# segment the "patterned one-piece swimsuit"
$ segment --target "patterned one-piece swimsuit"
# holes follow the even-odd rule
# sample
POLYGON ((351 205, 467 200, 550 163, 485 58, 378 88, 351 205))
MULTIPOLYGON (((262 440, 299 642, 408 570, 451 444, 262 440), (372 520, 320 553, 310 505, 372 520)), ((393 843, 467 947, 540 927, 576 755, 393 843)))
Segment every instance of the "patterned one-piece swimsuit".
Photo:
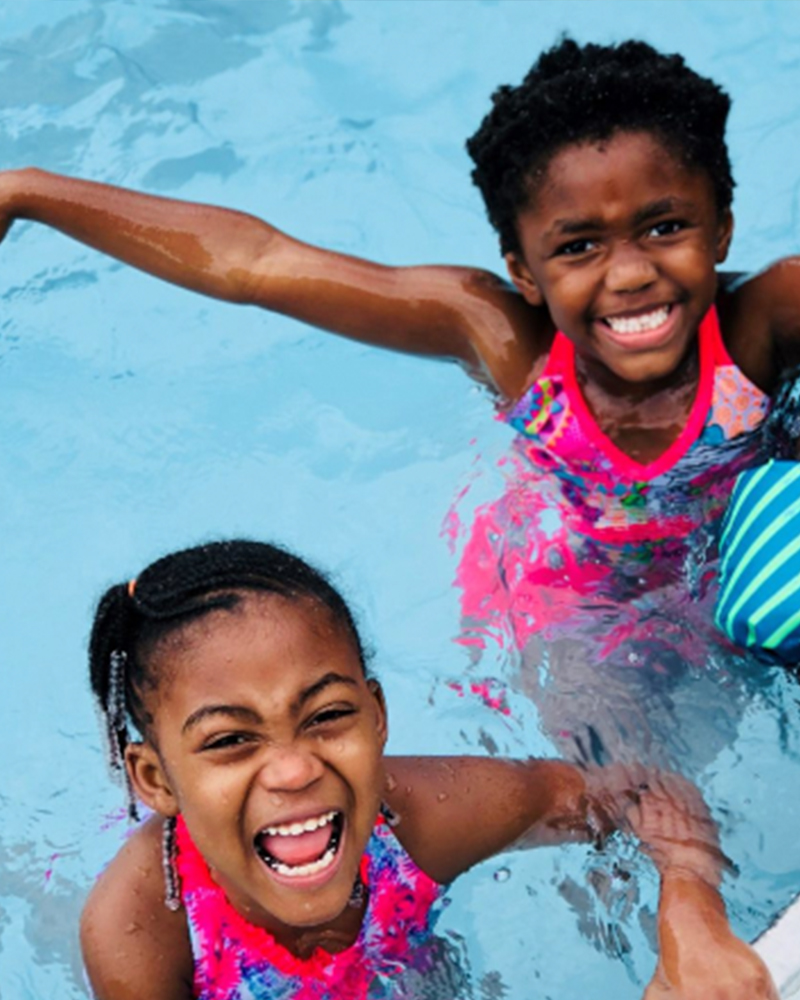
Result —
MULTIPOLYGON (((584 399, 576 378, 574 345, 558 332, 544 370, 516 404, 499 415, 520 433, 514 445, 513 471, 502 499, 480 509, 457 571, 466 628, 462 641, 482 646, 492 636, 503 645, 522 648, 534 634, 547 638, 572 633, 584 623, 596 632, 603 629, 592 610, 615 605, 618 613, 604 648, 609 653, 648 606, 654 593, 670 590, 669 601, 704 605, 698 617, 708 625, 713 615, 705 605, 708 588, 714 584, 719 525, 737 473, 763 459, 761 429, 770 401, 733 363, 722 341, 715 308, 702 321, 698 334, 699 376, 697 393, 687 423, 674 443, 656 461, 643 465, 623 453, 599 428, 584 399)), ((695 618, 696 606, 686 611, 695 618)))
POLYGON ((307 959, 296 958, 263 928, 252 925, 235 910, 212 877, 207 864, 193 842, 181 817, 176 824, 176 862, 181 884, 181 897, 187 916, 194 959, 194 993, 199 1000, 363 1000, 371 996, 409 996, 402 990, 391 992, 389 987, 409 973, 430 974, 437 949, 425 948, 434 939, 432 931, 444 889, 418 868, 381 817, 376 824, 361 863, 361 879, 367 893, 366 909, 358 938, 348 949, 333 955, 319 948, 307 959))

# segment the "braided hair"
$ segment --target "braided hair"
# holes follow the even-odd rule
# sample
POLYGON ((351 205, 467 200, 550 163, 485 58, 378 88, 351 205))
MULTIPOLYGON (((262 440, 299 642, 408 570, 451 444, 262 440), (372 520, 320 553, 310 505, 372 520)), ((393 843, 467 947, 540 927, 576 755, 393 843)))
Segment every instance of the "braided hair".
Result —
POLYGON ((166 635, 215 610, 233 608, 241 602, 243 591, 257 590, 295 600, 311 599, 325 606, 351 637, 362 667, 366 671, 366 655, 352 614, 346 602, 325 576, 300 558, 275 545, 245 540, 233 540, 206 544, 173 553, 149 565, 136 580, 111 586, 98 603, 89 644, 90 684, 104 719, 111 770, 123 774, 127 783, 130 816, 136 817, 135 803, 125 767, 125 750, 129 742, 128 720, 143 737, 153 721, 146 708, 143 694, 157 689, 159 679, 153 673, 150 653, 166 635))
POLYGON ((681 55, 664 55, 643 41, 630 40, 617 45, 580 44, 565 38, 540 56, 519 86, 501 86, 492 96, 493 107, 466 145, 475 165, 471 177, 482 193, 488 216, 499 237, 501 253, 520 252, 516 223, 519 212, 528 205, 553 156, 571 144, 601 141, 620 131, 642 131, 654 134, 687 166, 705 171, 712 182, 719 214, 730 208, 734 185, 725 136, 730 97, 715 83, 689 69, 681 55))

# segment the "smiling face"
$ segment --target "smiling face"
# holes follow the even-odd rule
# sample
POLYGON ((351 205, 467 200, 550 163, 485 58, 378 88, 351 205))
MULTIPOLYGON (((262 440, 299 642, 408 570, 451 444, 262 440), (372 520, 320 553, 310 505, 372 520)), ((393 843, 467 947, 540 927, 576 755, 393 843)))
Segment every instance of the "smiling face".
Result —
POLYGON ((256 592, 243 592, 241 602, 231 610, 216 610, 162 639, 150 656, 150 672, 159 678, 159 688, 145 697, 153 720, 149 739, 128 749, 128 767, 138 793, 148 805, 165 815, 182 814, 191 835, 232 904, 251 922, 266 927, 283 940, 291 940, 293 928, 313 928, 335 921, 346 908, 364 850, 378 813, 383 785, 382 753, 386 735, 385 711, 378 686, 366 680, 353 639, 324 606, 308 598, 294 599, 256 592))
POLYGON ((702 171, 685 166, 654 134, 618 133, 605 141, 568 146, 553 157, 543 178, 534 185, 531 204, 517 217, 521 253, 505 256, 511 278, 524 297, 534 305, 546 304, 556 326, 570 338, 597 380, 618 389, 620 383, 645 383, 667 379, 681 366, 702 318, 714 300, 716 288, 715 265, 725 260, 732 230, 731 213, 718 214, 711 179, 702 171))

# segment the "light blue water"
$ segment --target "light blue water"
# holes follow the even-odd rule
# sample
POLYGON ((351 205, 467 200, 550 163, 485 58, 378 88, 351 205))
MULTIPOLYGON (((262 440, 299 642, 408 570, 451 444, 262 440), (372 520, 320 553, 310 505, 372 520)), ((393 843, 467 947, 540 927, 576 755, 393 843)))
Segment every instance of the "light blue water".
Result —
MULTIPOLYGON (((471 505, 497 494, 493 465, 507 446, 509 432, 492 421, 490 402, 455 369, 336 341, 282 319, 202 300, 129 271, 45 229, 19 224, 1 248, 0 407, 0 648, 4 681, 0 713, 0 991, 3 1000, 83 998, 75 922, 87 887, 122 838, 121 792, 109 783, 85 677, 84 652, 92 603, 108 583, 124 578, 166 550, 204 538, 243 534, 279 539, 333 570, 358 608, 387 689, 396 751, 548 751, 525 699, 512 699, 513 721, 472 704, 435 697, 441 677, 459 673, 464 656, 451 642, 459 627, 454 557, 439 532, 456 492, 473 479, 471 505)), ((394 263, 436 261, 498 267, 496 245, 469 180, 463 138, 475 129, 496 84, 519 79, 538 51, 567 27, 581 41, 642 36, 720 81, 735 97, 730 140, 738 182, 733 269, 753 269, 799 245, 796 152, 800 143, 800 4, 793 2, 527 2, 520 0, 245 1, 6 0, 0 4, 0 137, 3 166, 35 165, 255 212, 307 240, 394 263)), ((575 848, 501 859, 461 881, 441 928, 464 951, 476 998, 638 996, 649 974, 654 878, 642 863, 634 894, 620 891, 610 862, 575 848)), ((703 774, 703 784, 742 873, 726 890, 738 929, 752 937, 800 885, 800 839, 796 837, 798 772, 797 687, 773 677, 761 697, 736 706, 734 732, 703 774)))

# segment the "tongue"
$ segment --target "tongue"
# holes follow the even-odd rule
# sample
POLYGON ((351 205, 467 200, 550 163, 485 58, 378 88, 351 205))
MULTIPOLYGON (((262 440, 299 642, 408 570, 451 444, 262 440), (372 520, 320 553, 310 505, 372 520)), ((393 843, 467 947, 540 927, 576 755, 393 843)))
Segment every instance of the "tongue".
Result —
POLYGON ((309 863, 317 860, 325 853, 331 838, 332 828, 330 824, 326 825, 313 831, 291 836, 270 835, 266 834, 262 837, 261 843, 264 850, 277 860, 287 865, 296 866, 309 863))

